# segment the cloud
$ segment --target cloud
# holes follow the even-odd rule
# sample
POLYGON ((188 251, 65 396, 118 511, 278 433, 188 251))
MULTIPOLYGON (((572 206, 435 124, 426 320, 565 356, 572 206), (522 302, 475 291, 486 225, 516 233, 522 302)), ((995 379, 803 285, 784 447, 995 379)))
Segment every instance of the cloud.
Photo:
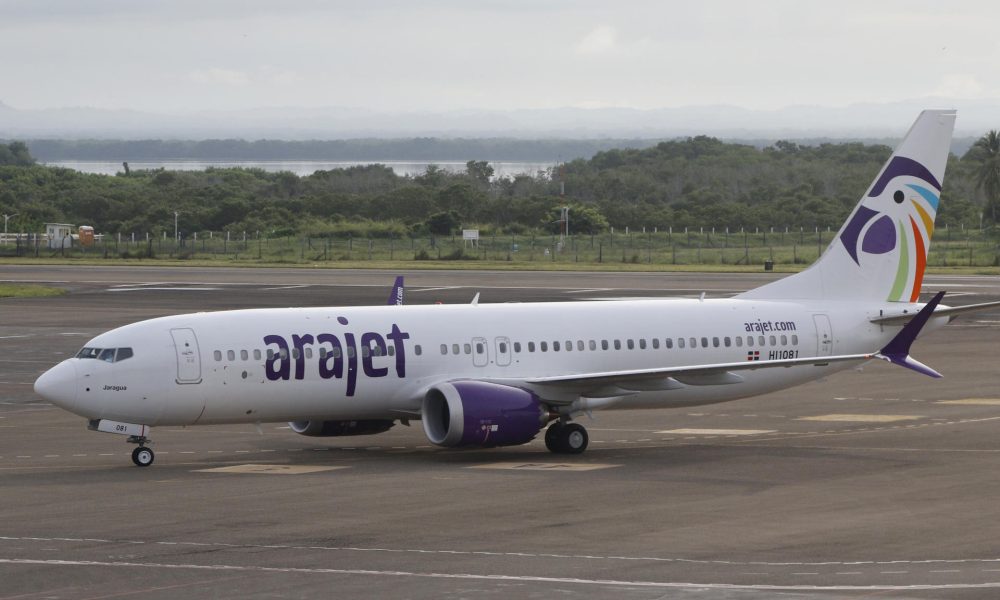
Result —
POLYGON ((948 98, 979 98, 984 95, 985 89, 975 76, 970 74, 949 74, 944 76, 940 83, 933 91, 930 95, 948 98))
POLYGON ((618 45, 617 40, 618 34, 616 29, 612 27, 603 25, 597 27, 588 33, 581 41, 577 43, 575 48, 578 54, 590 55, 605 54, 615 51, 618 45))
POLYGON ((190 76, 192 80, 198 83, 211 84, 218 84, 230 86, 244 86, 250 84, 250 77, 242 71, 212 67, 207 69, 198 69, 191 72, 190 76))

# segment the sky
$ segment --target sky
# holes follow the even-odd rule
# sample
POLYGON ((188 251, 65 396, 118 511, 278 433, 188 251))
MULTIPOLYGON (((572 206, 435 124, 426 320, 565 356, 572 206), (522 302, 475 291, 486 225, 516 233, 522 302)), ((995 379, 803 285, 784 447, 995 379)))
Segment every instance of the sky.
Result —
POLYGON ((1000 1, 797 1, 419 0, 328 1, 308 0, 0 0, 0 90, 0 102, 19 109, 82 107, 168 112, 286 107, 352 107, 382 111, 453 111, 465 109, 580 108, 626 107, 643 109, 722 104, 768 110, 793 105, 841 106, 927 98, 1000 99, 1000 34, 1000 1))

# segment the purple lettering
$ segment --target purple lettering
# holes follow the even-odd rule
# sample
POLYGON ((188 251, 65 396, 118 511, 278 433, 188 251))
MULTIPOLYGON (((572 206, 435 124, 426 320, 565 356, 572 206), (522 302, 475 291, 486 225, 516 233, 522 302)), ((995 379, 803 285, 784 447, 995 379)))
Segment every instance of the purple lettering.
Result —
POLYGON ((283 337, 275 335, 268 335, 264 337, 264 344, 274 344, 278 346, 278 351, 274 352, 269 350, 270 355, 267 359, 265 365, 265 370, 267 379, 272 381, 281 380, 288 380, 290 376, 290 362, 288 345, 283 337))

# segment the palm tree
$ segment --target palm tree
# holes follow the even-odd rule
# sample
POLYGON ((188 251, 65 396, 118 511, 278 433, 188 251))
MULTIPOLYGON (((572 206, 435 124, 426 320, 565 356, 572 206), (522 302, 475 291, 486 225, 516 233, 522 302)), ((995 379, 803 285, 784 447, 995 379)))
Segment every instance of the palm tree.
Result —
POLYGON ((1000 203, 1000 132, 992 130, 980 138, 973 146, 976 156, 981 161, 976 173, 976 179, 977 187, 983 190, 986 196, 986 212, 994 224, 998 223, 997 216, 997 208, 1000 203))

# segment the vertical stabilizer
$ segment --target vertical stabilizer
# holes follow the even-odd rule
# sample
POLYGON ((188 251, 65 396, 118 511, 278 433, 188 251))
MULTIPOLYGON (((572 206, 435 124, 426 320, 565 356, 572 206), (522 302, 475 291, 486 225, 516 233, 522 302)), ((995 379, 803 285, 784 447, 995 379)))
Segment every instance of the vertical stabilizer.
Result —
POLYGON ((956 114, 954 110, 927 110, 922 112, 819 260, 803 272, 741 294, 742 298, 795 299, 818 298, 916 302, 920 292, 949 152, 956 114))

